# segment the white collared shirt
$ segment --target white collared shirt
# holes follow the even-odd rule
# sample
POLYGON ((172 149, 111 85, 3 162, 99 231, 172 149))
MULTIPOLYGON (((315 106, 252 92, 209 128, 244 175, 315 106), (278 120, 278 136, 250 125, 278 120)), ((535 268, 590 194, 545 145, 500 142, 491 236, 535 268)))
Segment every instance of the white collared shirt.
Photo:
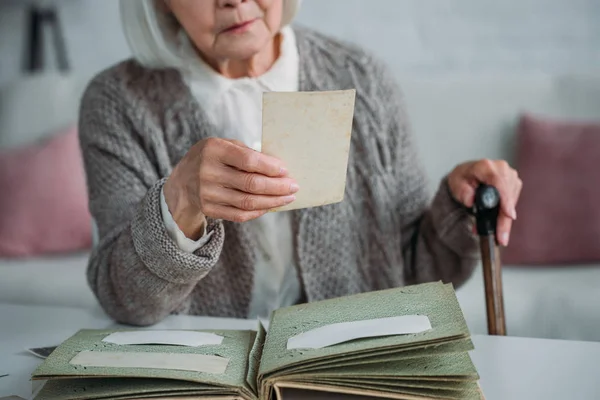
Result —
MULTIPOLYGON (((229 79, 219 74, 198 57, 188 41, 181 49, 189 60, 188 67, 182 74, 194 97, 202 108, 226 139, 235 139, 260 152, 262 133, 262 93, 269 91, 299 91, 299 57, 294 32, 289 26, 281 30, 282 38, 280 56, 272 67, 264 74, 256 78, 229 79)), ((295 264, 290 212, 267 213, 254 221, 247 222, 257 236, 260 249, 254 273, 254 285, 248 318, 267 318, 274 309, 295 304, 301 298, 301 287, 295 264)), ((186 237, 176 224, 161 192, 161 210, 167 232, 183 251, 194 252, 206 243, 210 237, 210 233, 204 234, 200 240, 194 241, 186 237)))

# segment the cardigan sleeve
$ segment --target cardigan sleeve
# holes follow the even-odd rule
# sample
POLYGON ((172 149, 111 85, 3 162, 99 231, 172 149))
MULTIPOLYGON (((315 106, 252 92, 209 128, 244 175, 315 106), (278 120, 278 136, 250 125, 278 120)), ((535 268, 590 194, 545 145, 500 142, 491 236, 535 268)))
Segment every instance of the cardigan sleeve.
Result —
POLYGON ((185 312, 189 306, 189 296, 199 280, 209 273, 218 260, 224 241, 224 229, 221 222, 209 219, 207 223, 208 241, 194 252, 183 251, 170 236, 164 222, 161 210, 161 194, 166 178, 160 175, 157 166, 152 160, 152 150, 134 121, 144 110, 134 109, 119 84, 105 76, 92 80, 82 99, 79 122, 80 141, 88 185, 90 211, 98 228, 98 242, 92 252, 87 271, 88 282, 106 313, 118 322, 136 325, 150 325, 175 312, 185 312))

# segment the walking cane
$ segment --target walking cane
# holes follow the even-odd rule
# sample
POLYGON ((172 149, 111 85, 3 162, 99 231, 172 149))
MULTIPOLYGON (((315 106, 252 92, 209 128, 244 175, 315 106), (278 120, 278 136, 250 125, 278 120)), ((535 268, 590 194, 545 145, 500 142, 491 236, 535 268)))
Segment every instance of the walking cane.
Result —
POLYGON ((476 191, 474 209, 474 213, 476 220, 476 229, 480 239, 480 244, 485 291, 487 317, 488 323, 488 333, 492 335, 506 336, 506 326, 504 310, 501 268, 500 256, 496 238, 496 229, 497 221, 500 205, 500 197, 496 188, 488 185, 480 185, 476 191))

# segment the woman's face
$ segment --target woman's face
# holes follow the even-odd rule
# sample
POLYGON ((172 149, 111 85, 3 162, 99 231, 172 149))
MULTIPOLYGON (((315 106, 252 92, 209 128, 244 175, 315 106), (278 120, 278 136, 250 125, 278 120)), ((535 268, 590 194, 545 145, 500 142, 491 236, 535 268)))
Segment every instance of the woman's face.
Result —
POLYGON ((282 17, 282 0, 166 0, 167 6, 175 16, 200 52, 206 57, 217 60, 247 60, 261 51, 272 39, 280 29, 282 17))

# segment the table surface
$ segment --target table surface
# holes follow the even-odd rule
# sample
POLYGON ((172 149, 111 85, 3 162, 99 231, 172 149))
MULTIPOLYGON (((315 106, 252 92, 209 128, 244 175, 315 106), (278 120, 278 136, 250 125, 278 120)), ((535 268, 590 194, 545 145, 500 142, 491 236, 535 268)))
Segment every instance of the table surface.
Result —
MULTIPOLYGON (((600 399, 600 382, 597 363, 600 358, 600 343, 507 337, 474 336, 473 341, 476 349, 470 354, 481 376, 481 384, 487 400, 557 400, 570 399, 585 400, 600 399)), ((81 309, 0 304, 0 375, 10 374, 0 378, 0 398, 15 395, 28 399, 31 393, 31 384, 29 377, 41 360, 26 352, 26 348, 55 346, 82 328, 107 329, 119 327, 99 311, 93 312, 81 309)), ((151 329, 255 329, 257 321, 185 316, 171 316, 151 329)))

